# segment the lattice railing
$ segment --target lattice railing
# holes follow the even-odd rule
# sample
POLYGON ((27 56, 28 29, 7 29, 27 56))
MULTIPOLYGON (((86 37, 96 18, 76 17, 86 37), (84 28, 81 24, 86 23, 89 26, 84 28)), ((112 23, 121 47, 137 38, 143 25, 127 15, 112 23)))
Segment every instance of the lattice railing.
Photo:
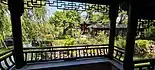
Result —
POLYGON ((123 63, 124 57, 125 52, 123 48, 120 48, 116 46, 114 48, 114 54, 113 55, 114 59, 122 63, 123 63))
MULTIPOLYGON (((104 56, 105 57, 106 57, 108 53, 108 45, 85 45, 83 46, 66 46, 52 47, 36 48, 24 48, 24 57, 26 62, 29 63, 33 62, 48 61, 62 60, 65 61, 70 60, 74 60, 82 58, 100 57, 104 56)), ((11 69, 15 67, 15 64, 13 56, 13 50, 9 50, 0 54, 0 69, 3 70, 7 70, 11 69)), ((154 70, 155 68, 155 59, 144 59, 142 60, 134 60, 134 66, 135 70, 154 70)), ((120 48, 115 46, 114 49, 114 60, 119 61, 117 62, 123 63, 124 53, 124 49, 120 48)))
POLYGON ((102 56, 106 56, 108 52, 108 45, 87 45, 83 46, 69 46, 53 47, 37 48, 24 48, 24 54, 25 60, 26 62, 30 62, 45 61, 60 60, 75 60, 81 58, 97 57, 102 56))
POLYGON ((145 59, 141 60, 135 60, 134 62, 135 70, 155 70, 155 59, 145 59))
POLYGON ((13 50, 9 50, 0 54, 0 70, 12 70, 10 69, 14 68, 15 64, 13 56, 13 50))

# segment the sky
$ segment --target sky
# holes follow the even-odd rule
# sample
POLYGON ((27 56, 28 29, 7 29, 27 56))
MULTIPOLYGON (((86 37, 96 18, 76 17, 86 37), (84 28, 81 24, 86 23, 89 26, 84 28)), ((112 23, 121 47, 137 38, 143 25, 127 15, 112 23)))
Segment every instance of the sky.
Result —
POLYGON ((48 16, 54 15, 53 14, 54 12, 59 11, 58 9, 54 7, 46 6, 48 16))

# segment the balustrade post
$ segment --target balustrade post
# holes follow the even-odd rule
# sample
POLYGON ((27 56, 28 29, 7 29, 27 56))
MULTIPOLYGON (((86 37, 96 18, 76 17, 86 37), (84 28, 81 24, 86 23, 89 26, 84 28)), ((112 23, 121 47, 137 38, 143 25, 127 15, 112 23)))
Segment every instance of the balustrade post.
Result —
POLYGON ((23 50, 22 37, 21 23, 21 19, 20 18, 22 14, 24 11, 24 0, 15 0, 17 1, 12 0, 8 0, 8 5, 11 16, 12 29, 14 44, 14 49, 13 54, 14 52, 14 58, 16 66, 16 69, 20 69, 21 68, 25 65, 23 53, 23 50))
POLYGON ((138 18, 136 5, 136 1, 132 0, 129 6, 129 12, 128 10, 129 14, 128 25, 127 29, 127 33, 126 46, 125 51, 124 64, 123 63, 124 70, 134 70, 134 66, 133 57, 134 52, 135 40, 137 32, 138 18))
POLYGON ((109 44, 109 48, 108 57, 111 59, 113 59, 114 47, 115 34, 116 24, 116 19, 118 15, 118 10, 119 6, 116 2, 116 4, 111 4, 109 10, 110 8, 109 12, 110 24, 110 31, 109 44))
POLYGON ((150 63, 152 68, 150 69, 153 70, 155 69, 155 59, 152 59, 150 63))

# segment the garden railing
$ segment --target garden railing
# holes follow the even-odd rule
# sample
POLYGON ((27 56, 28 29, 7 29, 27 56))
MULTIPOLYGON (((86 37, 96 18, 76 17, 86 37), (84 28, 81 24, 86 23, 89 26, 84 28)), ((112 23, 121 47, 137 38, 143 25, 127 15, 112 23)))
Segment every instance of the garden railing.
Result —
MULTIPOLYGON (((71 60, 75 60, 81 58, 97 57, 101 56, 102 58, 102 56, 106 57, 108 54, 108 44, 104 45, 90 45, 74 46, 65 46, 51 47, 35 48, 37 47, 31 48, 25 48, 23 49, 24 59, 26 63, 38 62, 47 61, 63 60, 64 61, 71 60)), ((13 50, 9 50, 0 54, 0 69, 3 70, 9 70, 15 67, 15 64, 13 56, 13 50)), ((155 68, 155 59, 145 59, 141 60, 134 60, 135 70, 154 70, 155 68)), ((113 59, 121 63, 123 63, 124 53, 125 53, 124 49, 120 48, 116 46, 114 48, 114 55, 113 53, 114 58, 113 59)))
POLYGON ((124 49, 116 46, 114 46, 114 52, 113 56, 114 60, 119 61, 117 62, 123 63, 124 57, 125 52, 124 49))
POLYGON ((52 47, 36 48, 24 48, 24 54, 25 60, 27 63, 31 62, 46 61, 62 60, 73 60, 81 58, 96 57, 103 56, 107 56, 108 50, 108 45, 85 45, 81 46, 66 46, 52 47))
POLYGON ((12 70, 10 69, 14 68, 15 64, 13 56, 13 50, 9 50, 0 54, 0 69, 3 70, 12 70))
POLYGON ((155 59, 144 59, 140 60, 134 60, 134 62, 135 70, 155 70, 155 59))

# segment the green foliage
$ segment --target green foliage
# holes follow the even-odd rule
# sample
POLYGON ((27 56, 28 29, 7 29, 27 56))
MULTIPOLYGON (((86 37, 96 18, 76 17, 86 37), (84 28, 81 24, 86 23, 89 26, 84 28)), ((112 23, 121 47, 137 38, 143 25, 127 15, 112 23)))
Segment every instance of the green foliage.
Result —
POLYGON ((89 19, 91 22, 100 23, 105 24, 109 22, 110 22, 109 19, 108 15, 101 13, 94 13, 94 15, 93 13, 89 19))
POLYGON ((0 18, 1 16, 0 21, 0 45, 4 45, 2 46, 6 47, 5 43, 4 42, 4 41, 7 37, 11 35, 11 25, 9 17, 6 15, 10 15, 8 14, 8 10, 6 6, 1 4, 0 5, 0 18))
POLYGON ((50 34, 46 34, 48 35, 44 35, 43 40, 46 41, 53 41, 54 39, 54 35, 50 34))
POLYGON ((150 51, 148 51, 150 48, 150 46, 152 42, 151 40, 136 40, 135 51, 135 55, 142 57, 150 56, 148 52, 150 51))
POLYGON ((101 31, 97 34, 99 35, 94 38, 98 41, 98 43, 104 44, 108 44, 109 40, 109 37, 106 35, 104 31, 101 31))
POLYGON ((59 36, 58 39, 67 39, 71 38, 70 35, 65 35, 63 36, 59 36))
POLYGON ((76 39, 76 44, 81 45, 85 45, 87 44, 90 43, 88 44, 93 43, 91 42, 89 43, 88 38, 80 38, 76 39))
POLYGON ((103 31, 99 32, 97 36, 94 37, 88 36, 84 38, 77 38, 75 39, 75 43, 78 45, 85 45, 90 44, 88 45, 92 44, 96 45, 97 44, 108 44, 109 40, 107 35, 103 32, 101 32, 103 31))
POLYGON ((98 6, 93 6, 95 7, 90 9, 88 8, 89 9, 85 12, 87 12, 87 17, 85 18, 89 20, 89 22, 101 23, 104 24, 109 22, 109 15, 107 14, 110 14, 106 11, 109 9, 107 6, 103 5, 101 6, 105 8, 101 10, 103 11, 97 12, 98 11, 94 8, 98 8, 98 6))
POLYGON ((75 45, 75 39, 73 38, 68 38, 65 43, 65 46, 71 46, 75 45))
POLYGON ((138 47, 142 49, 147 49, 151 46, 149 45, 153 42, 150 40, 136 40, 137 47, 138 47))
POLYGON ((54 27, 50 24, 48 24, 47 20, 44 19, 48 18, 44 16, 46 16, 46 11, 44 6, 43 8, 39 8, 29 9, 25 10, 25 12, 22 17, 22 25, 23 39, 25 41, 28 39, 32 40, 34 38, 38 38, 38 37, 42 39, 45 37, 43 36, 49 34, 54 33, 54 28, 53 30, 54 27))
POLYGON ((153 26, 148 29, 145 29, 144 31, 144 35, 146 38, 150 38, 155 37, 155 27, 153 26))
POLYGON ((122 36, 117 36, 118 39, 115 41, 115 45, 118 47, 123 48, 125 48, 126 44, 126 42, 125 38, 121 37, 122 36))
POLYGON ((33 20, 37 20, 38 23, 45 21, 46 17, 47 18, 45 14, 47 13, 46 10, 46 8, 44 7, 42 8, 35 8, 31 10, 33 14, 31 14, 35 19, 33 20))
POLYGON ((49 23, 54 25, 55 28, 53 29, 58 32, 58 36, 68 35, 72 35, 74 31, 72 31, 76 28, 75 27, 79 26, 80 21, 81 17, 80 19, 80 13, 76 11, 56 11, 53 16, 50 17, 49 23))
POLYGON ((119 23, 127 24, 128 22, 128 16, 126 11, 121 11, 119 14, 119 19, 120 17, 119 23))
POLYGON ((66 39, 58 39, 60 40, 55 40, 52 42, 54 46, 64 46, 66 41, 66 39))

